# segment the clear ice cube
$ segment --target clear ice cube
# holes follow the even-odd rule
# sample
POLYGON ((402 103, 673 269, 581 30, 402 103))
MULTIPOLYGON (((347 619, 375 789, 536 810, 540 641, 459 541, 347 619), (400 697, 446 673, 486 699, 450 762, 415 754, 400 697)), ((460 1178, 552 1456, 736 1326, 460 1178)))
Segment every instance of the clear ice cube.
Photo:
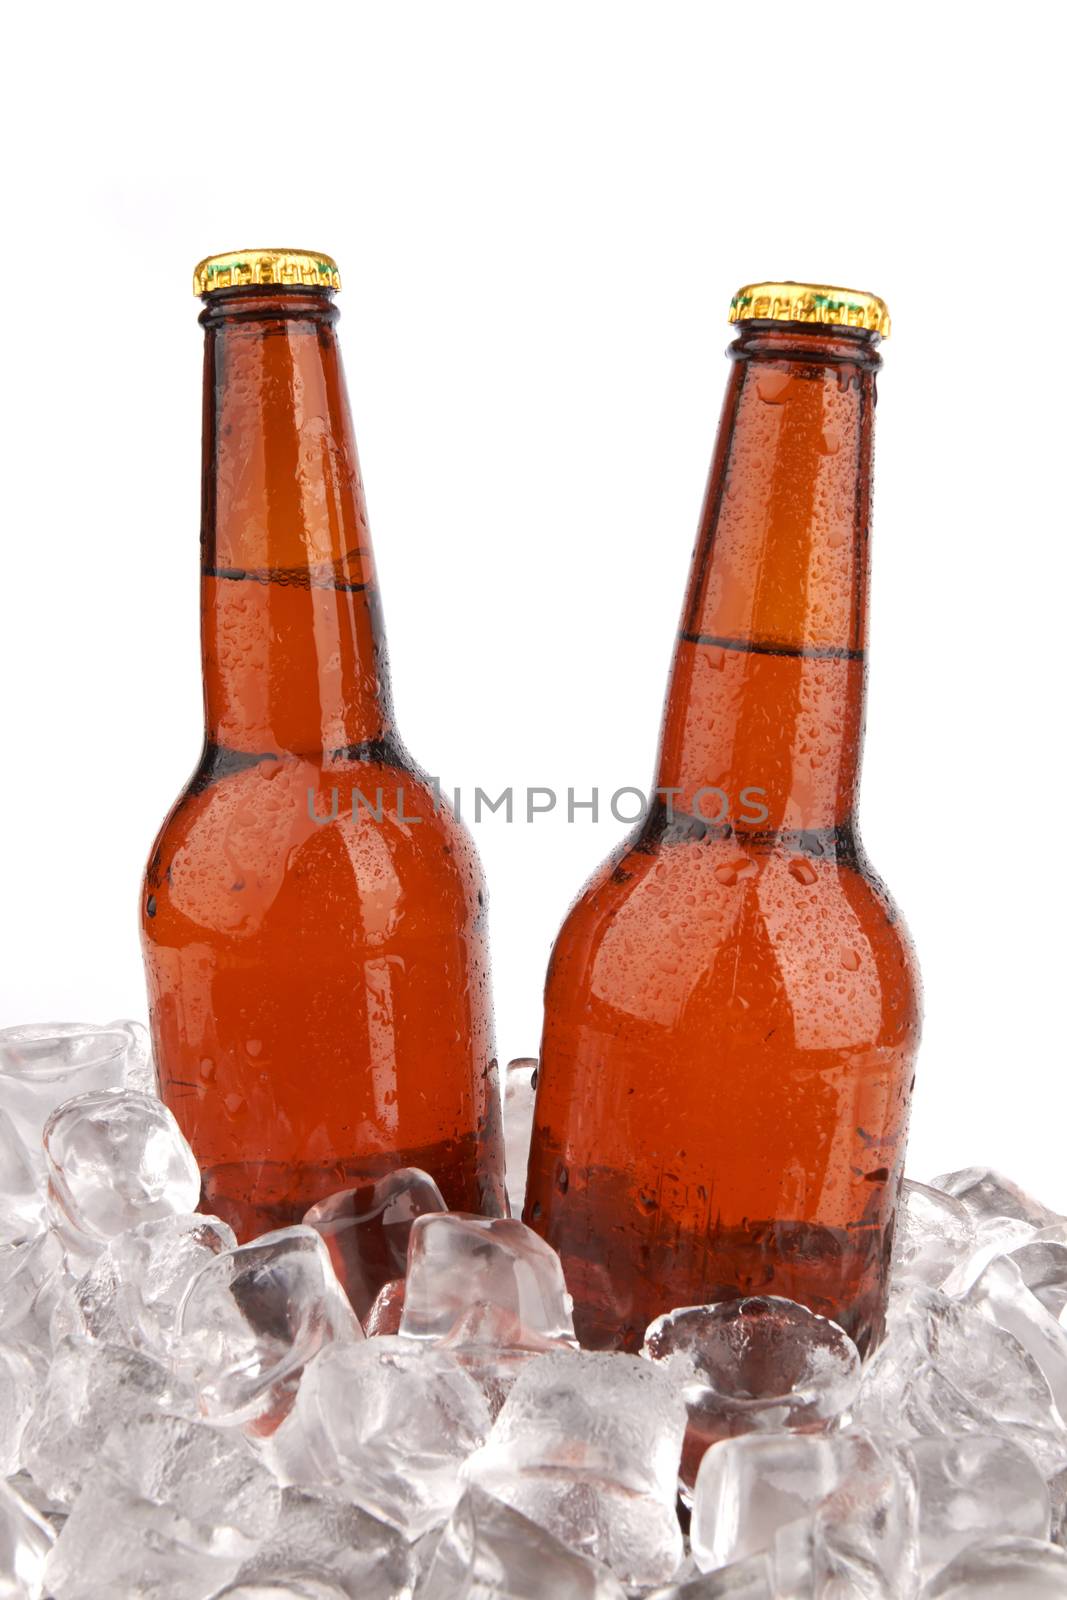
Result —
POLYGON ((836 1435, 754 1433, 727 1439, 713 1446, 704 1457, 694 1491, 690 1546, 700 1569, 736 1575, 740 1593, 750 1581, 758 1594, 764 1566, 775 1595, 873 1595, 900 1600, 914 1592, 917 1584, 915 1490, 910 1464, 890 1446, 879 1446, 859 1430, 836 1435))
POLYGON ((44 1148, 48 1167, 50 1212, 69 1247, 90 1255, 97 1253, 107 1240, 144 1221, 195 1210, 200 1194, 200 1176, 196 1161, 171 1112, 157 1098, 132 1091, 95 1090, 64 1102, 51 1114, 44 1132, 44 1148))
POLYGON ((904 1179, 896 1224, 892 1268, 893 1291, 918 1286, 939 1289, 953 1270, 974 1250, 976 1239, 975 1221, 963 1202, 937 1189, 904 1179))
POLYGON ((755 1430, 828 1429, 851 1406, 860 1384, 860 1358, 853 1342, 837 1324, 783 1297, 748 1297, 709 1306, 680 1308, 657 1318, 647 1330, 641 1355, 665 1368, 684 1389, 689 1418, 681 1475, 684 1484, 691 1487, 703 1453, 711 1442, 755 1430))
POLYGON ((1005 1438, 970 1435, 960 1438, 916 1439, 909 1448, 918 1490, 920 1558, 923 1571, 928 1577, 942 1568, 970 1543, 994 1536, 1018 1536, 1048 1540, 1050 1525, 1049 1496, 1045 1481, 1029 1453, 1005 1438))
POLYGON ((175 1356, 175 1324, 179 1305, 192 1280, 206 1264, 223 1251, 237 1248, 232 1228, 216 1218, 195 1213, 162 1217, 141 1224, 109 1241, 85 1274, 72 1286, 61 1315, 53 1315, 52 1334, 78 1334, 99 1341, 144 1350, 165 1363, 175 1356))
POLYGON ((279 1516, 268 1538, 238 1572, 240 1585, 281 1584, 307 1578, 334 1585, 352 1600, 391 1600, 409 1593, 414 1584, 414 1561, 410 1545, 396 1529, 344 1499, 331 1496, 328 1492, 289 1487, 282 1492, 279 1516))
POLYGON ((105 1031, 119 1030, 125 1033, 128 1042, 124 1068, 124 1088, 151 1095, 158 1095, 158 1080, 152 1053, 148 1029, 140 1022, 128 1019, 119 1019, 105 1025, 105 1031))
POLYGON ((362 1329, 336 1277, 324 1241, 314 1229, 299 1225, 272 1232, 210 1258, 189 1285, 178 1311, 175 1343, 180 1366, 196 1389, 202 1411, 215 1422, 253 1424, 258 1431, 269 1431, 287 1412, 305 1366, 326 1345, 363 1341, 362 1329))
POLYGON ((806 1530, 795 1525, 778 1533, 774 1555, 778 1588, 797 1590, 809 1553, 813 1591, 818 1596, 840 1595, 863 1600, 909 1600, 919 1592, 917 1493, 913 1468, 908 1456, 883 1440, 878 1443, 858 1431, 840 1438, 841 1449, 848 1449, 846 1472, 840 1485, 823 1500, 815 1511, 809 1544, 806 1530), (802 1536, 798 1542, 790 1537, 799 1531, 802 1536))
POLYGON ((930 1187, 956 1198, 964 1205, 978 1226, 1009 1220, 1020 1221, 1036 1229, 1042 1229, 1065 1220, 1029 1195, 1019 1186, 999 1172, 987 1167, 972 1167, 937 1176, 931 1180, 930 1187))
POLYGON ((0 1481, 0 1597, 4 1600, 42 1600, 45 1565, 55 1537, 54 1531, 44 1517, 8 1483, 0 1481))
POLYGON ((13 1345, 0 1345, 0 1479, 9 1477, 18 1471, 21 1463, 21 1446, 23 1433, 37 1401, 41 1378, 40 1364, 29 1351, 13 1345))
POLYGON ((771 1549, 780 1527, 811 1517, 820 1503, 843 1482, 856 1448, 848 1436, 828 1437, 811 1434, 751 1433, 723 1440, 705 1453, 695 1484, 690 1535, 692 1553, 701 1571, 713 1571, 771 1549))
POLYGON ((1019 1264, 1013 1255, 996 1257, 988 1263, 967 1294, 966 1303, 990 1322, 1014 1337, 1037 1365, 1047 1382, 1062 1421, 1067 1425, 1067 1330, 1030 1290, 1025 1281, 1019 1264))
POLYGON ((46 1593, 54 1600, 169 1600, 211 1600, 238 1569, 237 1559, 202 1548, 185 1518, 138 1495, 112 1471, 101 1467, 88 1479, 62 1529, 45 1566, 46 1593))
POLYGON ((195 1542, 215 1554, 243 1561, 252 1555, 274 1528, 280 1511, 281 1489, 250 1443, 237 1430, 219 1428, 197 1420, 157 1412, 128 1417, 115 1423, 106 1436, 99 1463, 144 1499, 169 1510, 184 1519, 194 1531, 195 1542))
POLYGON ((505 1178, 511 1216, 521 1218, 524 1202, 529 1151, 532 1131, 538 1062, 536 1058, 519 1058, 508 1062, 503 1083, 503 1127, 505 1151, 505 1178))
POLYGON ((365 1322, 379 1293, 389 1283, 405 1276, 409 1241, 413 1222, 418 1216, 444 1212, 448 1209, 435 1181, 419 1168, 403 1167, 382 1176, 370 1177, 326 1198, 310 1208, 302 1220, 321 1234, 328 1248, 338 1278, 361 1322, 365 1322))
POLYGON ((675 1507, 677 1473, 686 1421, 685 1403, 678 1387, 663 1369, 626 1354, 557 1353, 540 1356, 523 1366, 483 1448, 466 1463, 466 1480, 484 1489, 545 1528, 574 1551, 605 1563, 624 1584, 660 1584, 671 1578, 682 1557, 682 1538, 675 1507))
POLYGON ((357 1344, 335 1345, 325 1350, 306 1370, 293 1410, 270 1440, 270 1457, 283 1481, 308 1486, 332 1486, 377 1518, 389 1522, 412 1541, 448 1518, 461 1492, 459 1469, 470 1453, 483 1443, 491 1425, 487 1405, 480 1388, 447 1351, 394 1336, 384 1336, 357 1344))
POLYGON ((139 1047, 127 1023, 99 1025, 76 1023, 40 1023, 0 1030, 0 1097, 31 1152, 39 1148, 45 1124, 53 1111, 64 1101, 91 1090, 121 1089, 127 1085, 128 1063, 139 1047))
POLYGON ((1044 1230, 1031 1241, 1010 1251, 1011 1258, 1019 1268, 1024 1283, 1051 1315, 1067 1327, 1067 1226, 1044 1230))
POLYGON ((0 1340, 48 1355, 52 1348, 51 1323, 56 1308, 69 1286, 65 1253, 61 1242, 54 1230, 48 1230, 31 1239, 0 1249, 0 1340))
POLYGON ((110 1429, 92 1473, 87 1475, 48 1562, 45 1575, 56 1600, 97 1600, 113 1594, 166 1597, 170 1600, 205 1600, 236 1575, 241 1565, 271 1532, 279 1513, 280 1488, 240 1434, 170 1415, 129 1416, 110 1429))
POLYGON ((879 1436, 903 1438, 971 1433, 1004 1435, 1029 1450, 1046 1476, 1067 1465, 1067 1432, 1041 1370, 1015 1337, 985 1318, 978 1310, 939 1291, 916 1291, 903 1312, 890 1318, 886 1339, 868 1362, 853 1417, 879 1436))
POLYGON ((482 1387, 493 1416, 498 1414, 522 1366, 537 1356, 555 1351, 576 1352, 577 1345, 568 1340, 546 1338, 533 1332, 522 1324, 513 1312, 498 1306, 483 1303, 472 1307, 459 1318, 448 1335, 438 1343, 438 1347, 453 1354, 482 1387))
POLYGON ((455 1600, 462 1595, 471 1600, 491 1600, 502 1596, 512 1600, 626 1600, 623 1588, 610 1572, 571 1551, 548 1532, 497 1499, 474 1486, 464 1495, 441 1535, 431 1566, 419 1590, 419 1600, 455 1600))
POLYGON ((924 1591, 924 1600, 1044 1600, 1062 1600, 1067 1593, 1067 1551, 1039 1540, 1000 1538, 973 1544, 961 1552, 933 1579, 924 1591))
POLYGON ((11 1116, 0 1106, 0 1244, 17 1242, 34 1236, 44 1227, 45 1191, 42 1159, 34 1160, 11 1116))
POLYGON ((495 1219, 457 1213, 417 1218, 411 1230, 405 1300, 399 1331, 406 1337, 431 1340, 444 1339, 477 1306, 491 1306, 506 1314, 514 1333, 511 1342, 520 1348, 527 1332, 538 1349, 546 1340, 574 1341, 571 1297, 567 1291, 559 1256, 536 1234, 516 1219, 495 1219))
POLYGON ((190 1412, 193 1397, 161 1363, 146 1355, 119 1346, 95 1345, 68 1337, 59 1344, 44 1386, 22 1437, 22 1461, 39 1487, 57 1503, 68 1504, 75 1499, 84 1479, 95 1471, 103 1443, 115 1423, 155 1411, 171 1413, 190 1412))

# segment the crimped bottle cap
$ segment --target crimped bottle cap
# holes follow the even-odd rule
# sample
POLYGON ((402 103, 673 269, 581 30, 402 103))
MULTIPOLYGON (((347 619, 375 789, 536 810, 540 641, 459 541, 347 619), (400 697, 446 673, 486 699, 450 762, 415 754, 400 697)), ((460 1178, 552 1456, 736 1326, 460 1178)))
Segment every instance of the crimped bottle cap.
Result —
POLYGON ((194 271, 194 295, 203 296, 219 290, 248 286, 320 287, 338 291, 342 285, 336 261, 324 253, 280 248, 260 248, 227 252, 210 256, 199 262, 194 271))
POLYGON ((787 281, 750 284, 740 289, 730 303, 729 322, 763 320, 848 326, 870 330, 885 338, 890 334, 890 317, 885 301, 870 293, 831 286, 787 281))

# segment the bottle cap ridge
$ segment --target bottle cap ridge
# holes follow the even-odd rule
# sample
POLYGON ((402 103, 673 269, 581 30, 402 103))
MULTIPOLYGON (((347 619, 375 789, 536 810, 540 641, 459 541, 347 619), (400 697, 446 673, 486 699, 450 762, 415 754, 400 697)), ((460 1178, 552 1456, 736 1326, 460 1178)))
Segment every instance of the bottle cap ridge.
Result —
POLYGON ((881 298, 870 293, 832 286, 785 281, 750 284, 740 289, 731 300, 729 322, 765 320, 848 326, 870 330, 885 338, 890 334, 890 318, 887 306, 881 298))
POLYGON ((249 286, 319 287, 337 291, 341 288, 339 269, 334 259, 324 253, 281 248, 260 248, 227 252, 210 256, 199 262, 194 271, 194 295, 203 296, 219 290, 249 286))

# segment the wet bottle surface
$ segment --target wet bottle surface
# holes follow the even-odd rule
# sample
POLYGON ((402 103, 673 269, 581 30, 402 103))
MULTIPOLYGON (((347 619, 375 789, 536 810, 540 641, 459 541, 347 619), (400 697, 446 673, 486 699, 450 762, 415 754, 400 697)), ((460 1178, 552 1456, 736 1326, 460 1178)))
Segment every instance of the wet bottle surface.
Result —
MULTIPOLYGON (((855 306, 830 310, 860 325, 794 320, 765 297, 759 317, 742 317, 667 695, 654 802, 646 818, 592 879, 563 924, 550 963, 525 1218, 561 1252, 583 1343, 634 1348, 650 1320, 667 1309, 758 1292, 785 1295, 839 1320, 864 1349, 880 1335, 919 1024, 918 978, 910 943, 893 903, 864 856, 854 819, 864 714, 871 455, 881 302, 854 296, 855 306)), ((809 296, 798 315, 819 317, 819 302, 809 296)))
POLYGON ((501 1215, 504 1201, 482 876, 472 841, 402 746, 394 722, 377 581, 335 327, 332 264, 298 256, 264 269, 290 282, 248 283, 227 263, 205 295, 202 637, 206 738, 199 766, 156 838, 142 893, 142 938, 161 1091, 194 1148, 204 1175, 204 1204, 246 1237, 298 1219, 309 1206, 361 1174, 412 1164, 431 1171, 451 1207, 501 1215), (307 259, 328 275, 318 287, 307 259))

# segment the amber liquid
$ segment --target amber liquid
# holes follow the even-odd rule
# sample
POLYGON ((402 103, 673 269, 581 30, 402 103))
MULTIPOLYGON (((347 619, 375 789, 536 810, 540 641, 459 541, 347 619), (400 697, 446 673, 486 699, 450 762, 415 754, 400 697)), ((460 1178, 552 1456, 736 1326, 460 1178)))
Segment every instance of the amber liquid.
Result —
POLYGON ((199 767, 161 830, 145 877, 142 929, 154 1040, 163 1094, 190 1141, 205 1175, 204 1202, 245 1237, 300 1219, 310 1205, 365 1175, 412 1163, 431 1171, 451 1207, 500 1215, 504 1203, 482 875, 471 840, 403 749, 394 725, 377 585, 329 298, 318 291, 235 291, 207 311, 202 617, 207 738, 199 767))
POLYGON ((647 819, 594 877, 563 924, 550 965, 525 1218, 561 1252, 584 1344, 635 1349, 649 1321, 666 1310, 759 1292, 786 1295, 838 1320, 864 1348, 880 1335, 918 1029, 917 981, 911 948, 894 906, 863 855, 853 817, 863 715, 870 442, 875 356, 866 340, 778 330, 740 339, 668 695, 657 782, 664 794, 647 819))

